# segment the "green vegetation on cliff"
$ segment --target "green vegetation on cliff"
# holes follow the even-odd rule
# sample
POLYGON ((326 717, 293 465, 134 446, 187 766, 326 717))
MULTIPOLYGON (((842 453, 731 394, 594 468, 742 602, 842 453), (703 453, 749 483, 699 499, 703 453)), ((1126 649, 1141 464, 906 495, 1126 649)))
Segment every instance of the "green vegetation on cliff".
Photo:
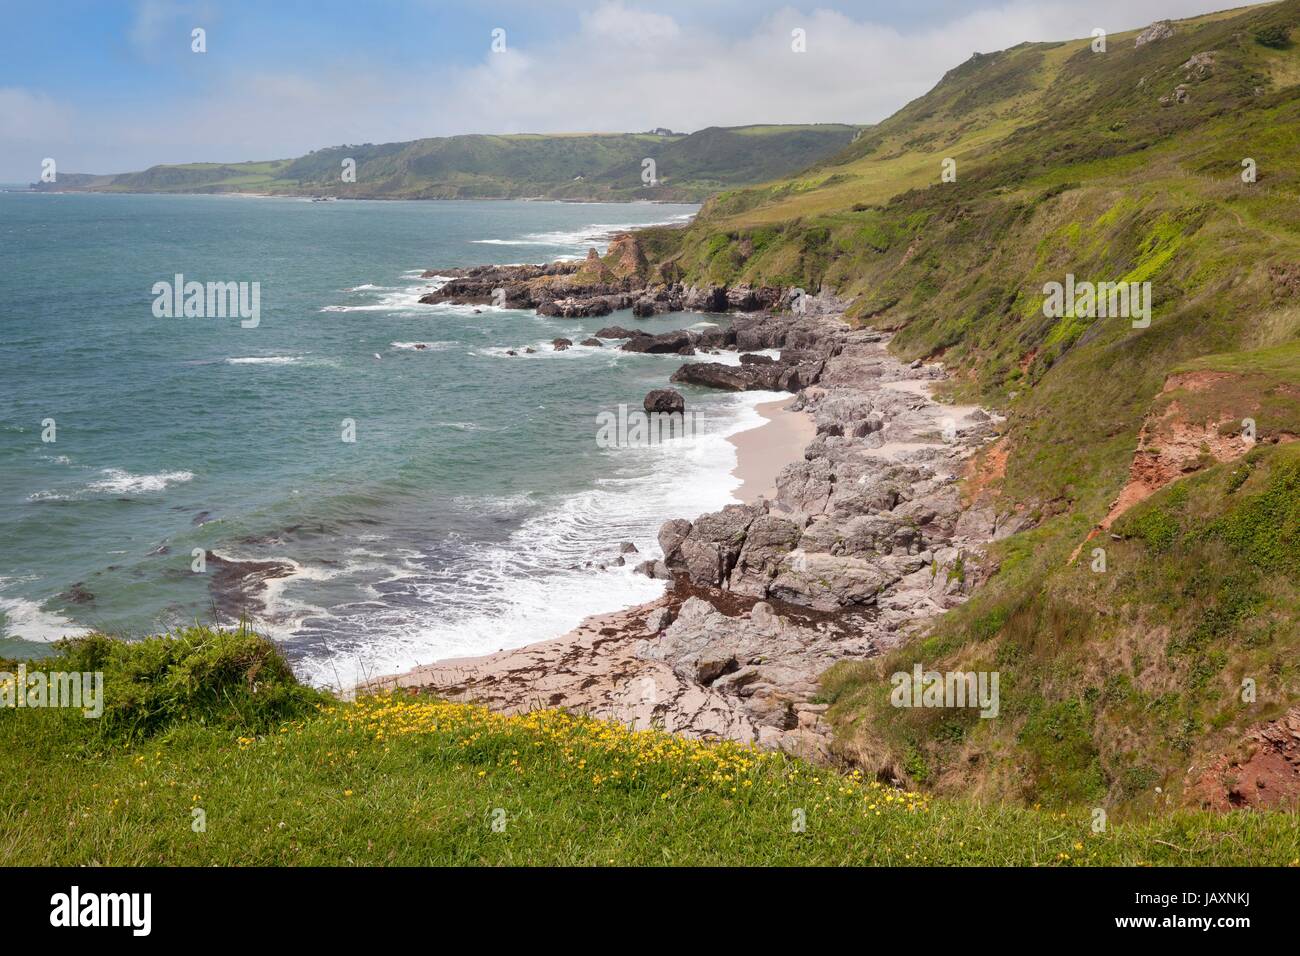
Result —
POLYGON ((1300 609, 1294 568, 1272 557, 1295 547, 1295 453, 1282 445, 1300 432, 1300 48, 1278 39, 1300 34, 1300 2, 1291 0, 1173 22, 1173 35, 1138 46, 1135 32, 1109 36, 1105 52, 1094 52, 1090 39, 1025 45, 973 58, 837 155, 786 180, 719 194, 688 229, 644 234, 652 270, 690 282, 825 287, 853 300, 848 315, 858 323, 895 333, 891 347, 903 357, 943 361, 952 375, 950 395, 994 407, 1007 416, 1000 442, 975 460, 969 490, 987 507, 1026 519, 1030 528, 992 546, 997 571, 966 606, 884 661, 839 667, 825 678, 844 754, 937 791, 1034 802, 1162 805, 1210 799, 1197 788, 1207 767, 1236 766, 1238 741, 1300 703, 1300 609), (1002 675, 1003 716, 985 721, 889 707, 889 673, 918 661, 930 670, 997 669, 1002 675), (1044 284, 1076 281, 1151 282, 1153 310, 1149 328, 1123 319, 1044 315, 1044 284), (1175 482, 1084 544, 1131 481, 1143 482, 1148 464, 1175 482), (1214 448, 1239 435, 1249 419, 1261 442, 1244 460, 1223 462, 1214 448), (1200 435, 1200 460, 1165 462, 1165 450, 1200 435), (1107 571, 1092 572, 1092 548, 1105 547, 1107 571), (1258 700, 1243 704, 1240 682, 1253 679, 1258 700), (1133 463, 1145 422, 1151 431, 1141 462, 1133 463), (942 178, 948 159, 955 161, 956 181, 942 178), (1169 377, 1201 374, 1184 387, 1169 377))

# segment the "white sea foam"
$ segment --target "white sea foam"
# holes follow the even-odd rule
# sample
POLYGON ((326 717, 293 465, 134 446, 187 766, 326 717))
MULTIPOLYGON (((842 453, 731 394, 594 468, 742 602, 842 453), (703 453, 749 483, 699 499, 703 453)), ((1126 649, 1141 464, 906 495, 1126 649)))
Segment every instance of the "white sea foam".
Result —
POLYGON ((192 472, 182 470, 140 475, 133 474, 123 469, 107 468, 100 472, 107 477, 91 482, 87 487, 87 491, 117 494, 133 494, 165 490, 170 484, 189 482, 195 477, 192 472))
POLYGON ((234 357, 225 359, 226 364, 237 365, 285 365, 296 364, 302 361, 302 356, 270 356, 264 357, 254 356, 252 357, 234 357))
MULTIPOLYGON (((742 353, 737 351, 721 350, 716 354, 712 354, 698 351, 695 355, 684 357, 687 362, 707 362, 739 367, 741 363, 741 354, 748 354, 759 355, 775 359, 780 357, 780 349, 765 349, 742 353)), ((676 358, 682 358, 679 356, 672 356, 676 358)))
POLYGON ((73 501, 82 499, 89 495, 108 494, 127 495, 161 491, 173 484, 191 481, 195 475, 188 471, 174 471, 137 475, 120 468, 106 468, 99 471, 104 477, 91 482, 82 488, 71 490, 45 490, 32 493, 26 498, 30 502, 61 501, 73 501))
POLYGON ((490 238, 471 240, 477 244, 504 246, 583 247, 595 246, 603 253, 612 237, 620 233, 649 226, 674 225, 689 221, 694 214, 688 213, 649 223, 644 222, 615 224, 596 223, 569 230, 559 230, 524 234, 513 238, 490 238))
POLYGON ((452 348, 458 347, 460 343, 452 341, 410 342, 395 342, 390 342, 390 347, 400 350, 427 351, 445 351, 452 348))
MULTIPOLYGON (((1 633, 8 638, 19 638, 31 641, 49 643, 63 638, 88 633, 89 629, 74 623, 56 613, 46 610, 36 601, 15 597, 0 597, 0 612, 4 618, 1 633)), ((9 583, 0 577, 0 590, 9 583)))

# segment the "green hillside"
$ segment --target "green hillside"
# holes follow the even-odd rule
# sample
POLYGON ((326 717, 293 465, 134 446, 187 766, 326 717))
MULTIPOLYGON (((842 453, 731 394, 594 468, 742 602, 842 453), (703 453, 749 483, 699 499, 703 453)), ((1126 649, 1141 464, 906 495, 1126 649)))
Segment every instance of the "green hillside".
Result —
POLYGON ((974 58, 947 73, 938 85, 836 155, 788 180, 720 193, 686 230, 643 233, 653 270, 691 282, 826 287, 854 300, 848 314, 859 324, 896 332, 891 347, 905 359, 942 360, 953 376, 948 393, 1005 413, 1002 440, 974 463, 967 494, 1030 527, 991 548, 998 573, 928 635, 882 661, 841 667, 825 678, 843 754, 867 766, 942 791, 1041 802, 1197 802, 1199 773, 1242 747, 1243 736, 1300 703, 1300 594, 1294 561, 1299 496, 1294 439, 1300 430, 1300 68, 1300 2, 1291 0, 1174 22, 1172 36, 1137 45, 1137 31, 1109 36, 1106 52, 1093 52, 1090 40, 1028 44, 974 58), (888 708, 888 673, 917 660, 934 669, 999 669, 1003 680, 1004 719, 963 722, 946 713, 888 708), (1123 320, 1044 316, 1043 285, 1069 275, 1088 281, 1151 282, 1154 312, 1148 329, 1123 320), (1143 422, 1152 422, 1148 450, 1158 461, 1163 441, 1201 434, 1202 453, 1180 480, 1095 534, 1129 480, 1143 422), (1246 459, 1218 464, 1211 447, 1234 439, 1247 419, 1257 422, 1259 442, 1246 459), (1199 369, 1213 373, 1185 386, 1169 376, 1199 369), (1107 549, 1107 571, 1091 571, 1092 548, 1107 549), (956 160, 956 182, 941 180, 945 158, 956 160), (1240 699, 1246 677, 1258 686, 1258 700, 1240 699), (1245 159, 1254 160, 1257 181, 1243 181, 1245 159))
POLYGON ((856 136, 857 127, 821 124, 797 126, 712 127, 692 134, 654 134, 470 135, 424 139, 405 143, 350 145, 320 149, 298 159, 229 164, 200 163, 156 166, 141 172, 107 176, 66 174, 44 188, 123 192, 252 192, 272 194, 404 199, 511 198, 700 201, 721 189, 764 182, 789 174, 840 150, 856 136), (343 162, 355 160, 356 182, 342 182, 343 162), (645 159, 654 159, 654 186, 642 180, 645 159))

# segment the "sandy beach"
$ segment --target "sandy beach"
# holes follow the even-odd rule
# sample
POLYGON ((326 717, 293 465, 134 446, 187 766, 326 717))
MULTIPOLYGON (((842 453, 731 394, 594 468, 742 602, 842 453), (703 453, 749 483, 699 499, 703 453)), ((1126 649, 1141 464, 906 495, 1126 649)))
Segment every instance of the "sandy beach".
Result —
POLYGON ((737 449, 737 464, 731 473, 742 480, 742 484, 734 493, 743 503, 752 504, 762 497, 774 502, 776 496, 776 478, 787 465, 801 458, 805 447, 815 438, 816 428, 812 417, 808 412, 791 410, 787 407, 794 401, 794 395, 758 405, 756 409, 767 421, 761 426, 735 434, 728 439, 737 449))

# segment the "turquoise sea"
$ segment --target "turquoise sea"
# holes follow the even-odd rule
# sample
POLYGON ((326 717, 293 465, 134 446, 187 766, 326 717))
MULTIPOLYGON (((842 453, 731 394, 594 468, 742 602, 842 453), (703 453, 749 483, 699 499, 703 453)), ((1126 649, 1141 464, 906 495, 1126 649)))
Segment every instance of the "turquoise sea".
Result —
POLYGON ((646 449, 600 449, 596 414, 639 401, 687 358, 619 353, 614 342, 555 353, 549 341, 560 334, 577 341, 605 325, 641 323, 650 332, 727 319, 685 313, 638 321, 625 312, 590 320, 549 319, 518 310, 420 305, 417 298, 439 281, 419 277, 428 268, 580 257, 619 227, 688 220, 691 206, 521 202, 332 202, 244 197, 45 194, 0 191, 0 655, 31 656, 60 636, 93 628, 133 637, 196 621, 247 619, 279 641, 305 678, 332 684, 450 656, 492 651, 560 634, 586 616, 654 597, 663 585, 607 563, 626 539, 652 557, 659 522, 718 508, 732 499, 734 452, 725 435, 760 423, 754 406, 772 394, 687 394, 704 419, 704 436, 646 449), (157 318, 152 287, 178 274, 187 280, 260 283, 260 323, 252 329, 231 318, 157 318), (195 549, 217 556, 201 573, 192 569, 195 549), (342 441, 344 419, 355 423, 355 442, 342 441))

